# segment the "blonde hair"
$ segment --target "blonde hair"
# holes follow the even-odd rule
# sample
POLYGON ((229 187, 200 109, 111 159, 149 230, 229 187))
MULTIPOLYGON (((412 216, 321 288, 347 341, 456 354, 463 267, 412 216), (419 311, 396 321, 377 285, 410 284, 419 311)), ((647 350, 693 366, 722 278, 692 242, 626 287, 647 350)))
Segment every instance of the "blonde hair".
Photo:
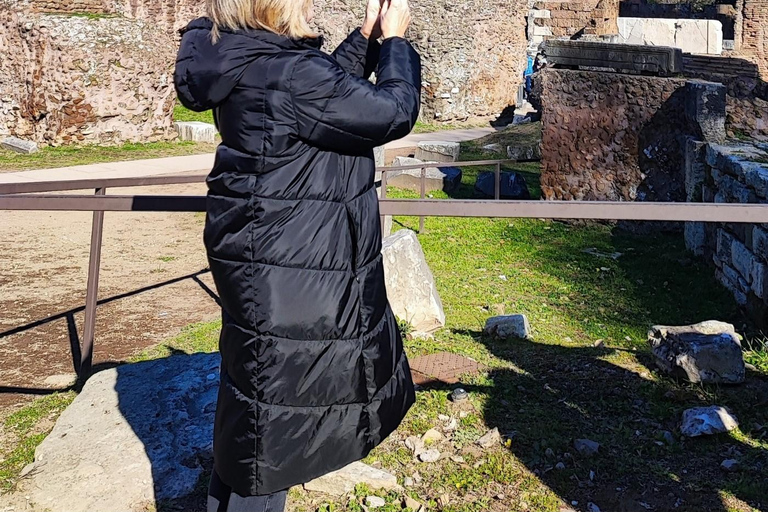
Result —
POLYGON ((237 30, 248 29, 263 29, 295 39, 318 36, 311 28, 307 20, 307 15, 312 5, 312 0, 207 0, 208 15, 213 22, 214 26, 212 33, 212 37, 215 43, 219 38, 219 29, 237 30))

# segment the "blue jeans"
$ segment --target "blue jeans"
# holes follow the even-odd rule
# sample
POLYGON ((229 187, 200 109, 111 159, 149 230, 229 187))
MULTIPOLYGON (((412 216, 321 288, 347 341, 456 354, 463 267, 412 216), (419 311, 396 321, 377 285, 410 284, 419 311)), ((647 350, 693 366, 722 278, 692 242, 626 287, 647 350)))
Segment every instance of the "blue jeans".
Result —
POLYGON ((214 469, 211 479, 207 504, 207 512, 284 512, 285 508, 288 491, 283 491, 269 495, 261 496, 253 496, 243 497, 233 492, 231 488, 222 482, 214 469))

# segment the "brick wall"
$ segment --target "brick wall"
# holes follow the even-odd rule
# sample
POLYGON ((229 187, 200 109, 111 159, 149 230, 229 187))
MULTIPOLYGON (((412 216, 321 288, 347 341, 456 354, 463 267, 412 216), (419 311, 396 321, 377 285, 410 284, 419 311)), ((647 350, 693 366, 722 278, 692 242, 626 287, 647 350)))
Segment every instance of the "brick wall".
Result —
MULTIPOLYGON (((768 329, 768 225, 740 224, 687 223, 685 233, 687 247, 697 255, 702 256, 714 266, 718 280, 731 291, 737 301, 749 314, 759 327, 768 329)), ((687 171, 686 183, 690 201, 713 203, 749 203, 768 204, 768 151, 750 145, 728 146, 690 142, 687 151, 686 167, 687 171)))
POLYGON ((741 21, 737 33, 741 38, 738 54, 751 58, 759 67, 761 76, 764 81, 768 81, 768 0, 741 0, 743 4, 741 21))
POLYGON ((552 37, 570 37, 580 33, 588 35, 603 35, 618 34, 618 29, 616 21, 619 13, 619 0, 542 0, 535 3, 531 12, 534 24, 528 36, 533 42, 537 43, 552 37))
POLYGON ((677 94, 687 83, 682 79, 650 77, 599 72, 546 69, 536 77, 541 86, 542 122, 542 190, 547 199, 572 200, 626 200, 647 199, 666 200, 680 197, 682 188, 682 175, 676 175, 683 165, 668 165, 678 157, 679 145, 677 134, 684 131, 681 120, 682 100, 677 94))

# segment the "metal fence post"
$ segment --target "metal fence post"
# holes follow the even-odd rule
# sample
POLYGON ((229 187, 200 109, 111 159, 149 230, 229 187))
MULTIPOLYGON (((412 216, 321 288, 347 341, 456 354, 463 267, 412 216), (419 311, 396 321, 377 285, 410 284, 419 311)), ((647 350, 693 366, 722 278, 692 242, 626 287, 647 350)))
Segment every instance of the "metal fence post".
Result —
MULTIPOLYGON (((386 199, 387 195, 387 173, 385 169, 381 169, 381 188, 380 199, 382 200, 386 199)), ((386 225, 386 215, 380 215, 381 230, 383 235, 385 233, 386 225)))
POLYGON ((495 172, 495 200, 499 200, 500 198, 500 185, 501 167, 501 163, 496 163, 495 172))
MULTIPOLYGON (((420 195, 421 199, 425 199, 426 195, 426 167, 422 167, 420 174, 420 195)), ((421 215, 419 222, 419 232, 422 233, 424 232, 425 217, 421 215)))
MULTIPOLYGON (((81 381, 87 380, 92 370, 96 312, 98 300, 99 275, 103 233, 104 211, 94 211, 93 216, 86 298, 84 331, 81 354, 80 365, 76 370, 81 381)), ((106 188, 97 188, 94 195, 106 195, 106 188)))

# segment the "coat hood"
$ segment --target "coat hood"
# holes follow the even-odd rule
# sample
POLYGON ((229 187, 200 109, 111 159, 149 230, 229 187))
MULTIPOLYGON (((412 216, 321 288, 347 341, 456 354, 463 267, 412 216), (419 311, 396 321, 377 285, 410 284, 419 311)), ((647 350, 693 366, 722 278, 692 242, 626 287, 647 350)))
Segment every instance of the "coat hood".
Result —
POLYGON ((322 37, 296 40, 264 30, 220 30, 220 39, 214 44, 211 35, 213 24, 209 18, 198 18, 182 30, 182 40, 176 63, 174 82, 179 99, 184 106, 195 111, 203 111, 215 108, 227 98, 237 85, 250 64, 260 56, 277 53, 286 49, 319 48, 322 44, 322 37))

